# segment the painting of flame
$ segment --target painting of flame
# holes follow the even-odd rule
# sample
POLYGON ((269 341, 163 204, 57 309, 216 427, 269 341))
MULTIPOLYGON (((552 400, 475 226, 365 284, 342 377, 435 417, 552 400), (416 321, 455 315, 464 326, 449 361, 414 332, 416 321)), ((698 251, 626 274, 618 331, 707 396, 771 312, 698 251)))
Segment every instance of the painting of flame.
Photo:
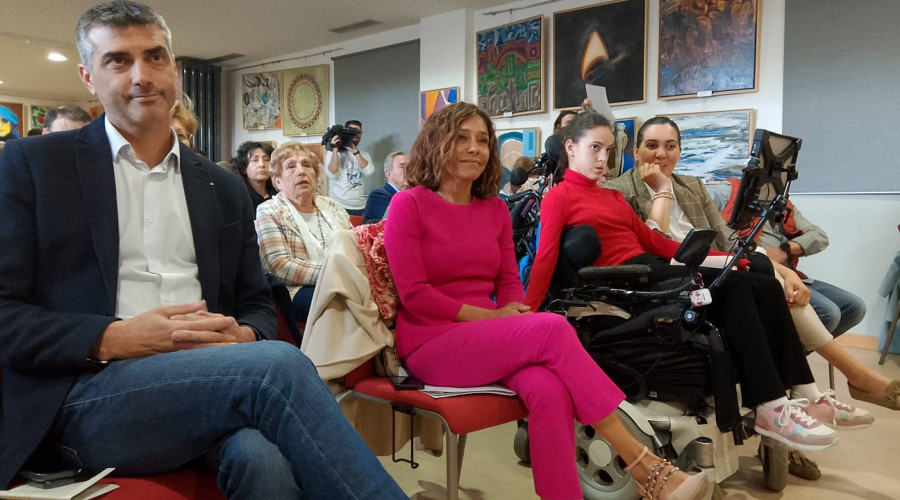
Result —
POLYGON ((543 16, 537 16, 532 18, 478 32, 476 36, 476 47, 478 90, 478 106, 485 110, 491 117, 544 112, 543 16))
POLYGON ((605 87, 610 104, 616 105, 646 102, 647 0, 618 0, 554 13, 553 39, 554 43, 553 58, 554 109, 577 108, 587 96, 585 88, 586 84, 605 87))

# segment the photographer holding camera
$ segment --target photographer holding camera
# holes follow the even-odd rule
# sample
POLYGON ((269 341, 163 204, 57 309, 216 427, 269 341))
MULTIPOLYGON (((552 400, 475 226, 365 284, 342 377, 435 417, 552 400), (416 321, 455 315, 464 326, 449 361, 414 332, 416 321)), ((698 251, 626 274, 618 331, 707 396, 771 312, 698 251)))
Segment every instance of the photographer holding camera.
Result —
POLYGON ((339 125, 333 126, 323 138, 323 145, 330 146, 325 157, 326 175, 329 180, 329 196, 345 208, 349 215, 363 215, 365 204, 365 193, 362 175, 370 176, 376 171, 368 153, 358 151, 358 145, 361 139, 362 131, 361 121, 355 120, 348 120, 343 127, 339 125))

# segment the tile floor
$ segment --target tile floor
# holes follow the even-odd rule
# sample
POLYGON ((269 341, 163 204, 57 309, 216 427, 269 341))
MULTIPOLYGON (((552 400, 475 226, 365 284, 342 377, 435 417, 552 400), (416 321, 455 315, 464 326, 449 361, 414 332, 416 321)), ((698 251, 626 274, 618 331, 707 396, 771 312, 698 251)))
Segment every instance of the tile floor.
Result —
MULTIPOLYGON (((818 463, 823 475, 818 481, 807 481, 791 476, 783 492, 769 492, 762 483, 762 467, 756 456, 758 438, 751 439, 740 448, 740 470, 720 485, 727 499, 849 500, 854 499, 881 500, 900 499, 900 472, 896 468, 900 454, 900 412, 860 403, 877 417, 875 424, 867 429, 841 432, 840 443, 829 450, 808 455, 818 463)), ((539 498, 534 493, 530 468, 519 464, 513 450, 513 441, 516 430, 515 423, 505 425, 469 435, 461 479, 460 499, 465 500, 530 500, 539 498)), ((392 464, 390 457, 382 457, 381 461, 410 497, 418 500, 445 499, 445 458, 417 451, 416 458, 421 464, 415 471, 405 464, 392 464)), ((850 348, 856 357, 890 378, 900 378, 900 355, 889 355, 884 366, 877 365, 878 352, 850 348)), ((828 387, 827 363, 820 357, 814 354, 809 357, 812 368, 821 387, 828 387)), ((850 401, 845 378, 836 371, 836 387, 838 399, 850 401)), ((409 448, 404 448, 400 454, 408 456, 409 448)))

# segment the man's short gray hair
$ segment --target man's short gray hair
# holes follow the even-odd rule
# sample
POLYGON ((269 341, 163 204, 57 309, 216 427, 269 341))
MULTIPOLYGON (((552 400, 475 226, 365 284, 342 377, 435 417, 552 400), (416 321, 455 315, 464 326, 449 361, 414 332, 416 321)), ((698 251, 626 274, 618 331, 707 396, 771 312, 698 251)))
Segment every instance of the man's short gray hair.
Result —
POLYGON ((73 122, 78 122, 86 124, 92 121, 89 113, 80 107, 73 105, 65 105, 49 110, 45 115, 43 128, 50 130, 54 122, 59 118, 65 118, 73 122))
POLYGON ((389 154, 385 157, 384 164, 384 173, 386 174, 392 170, 393 161, 396 156, 403 155, 407 154, 403 151, 396 151, 389 154))
POLYGON ((164 34, 168 51, 172 53, 171 31, 162 16, 156 13, 148 6, 130 1, 117 0, 95 6, 84 13, 76 26, 76 43, 81 62, 86 68, 91 69, 93 50, 93 46, 88 37, 91 31, 95 28, 101 26, 127 27, 137 25, 148 25, 160 27, 164 34))

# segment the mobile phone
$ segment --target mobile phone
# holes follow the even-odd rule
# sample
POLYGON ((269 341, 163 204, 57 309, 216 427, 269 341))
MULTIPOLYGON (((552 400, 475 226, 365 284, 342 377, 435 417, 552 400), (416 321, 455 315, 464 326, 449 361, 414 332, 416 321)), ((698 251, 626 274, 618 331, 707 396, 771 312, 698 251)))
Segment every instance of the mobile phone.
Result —
POLYGON ((20 473, 27 481, 30 485, 44 489, 54 488, 65 485, 70 484, 75 482, 75 477, 81 472, 80 469, 66 469, 52 472, 39 472, 23 470, 20 473))
POLYGON ((400 390, 417 390, 424 389, 425 384, 420 380, 412 376, 388 376, 395 389, 400 390))

